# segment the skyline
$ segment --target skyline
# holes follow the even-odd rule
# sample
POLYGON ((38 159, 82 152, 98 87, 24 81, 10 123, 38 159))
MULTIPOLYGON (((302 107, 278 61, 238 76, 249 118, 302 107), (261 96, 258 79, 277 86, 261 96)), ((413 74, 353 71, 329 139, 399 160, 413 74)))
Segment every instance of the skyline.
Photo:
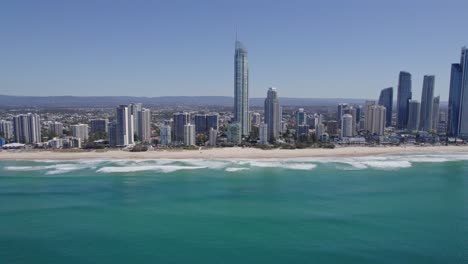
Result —
POLYGON ((262 97, 270 85, 281 89, 284 97, 334 98, 336 94, 348 98, 377 98, 380 90, 386 87, 397 87, 399 71, 409 71, 413 77, 413 97, 420 98, 424 75, 436 75, 435 95, 441 95, 441 101, 447 101, 450 78, 450 64, 457 59, 460 48, 468 42, 459 32, 463 32, 463 10, 468 4, 461 1, 446 3, 407 2, 377 3, 362 0, 357 3, 340 2, 340 9, 333 3, 309 3, 305 1, 296 1, 292 4, 281 3, 243 2, 237 4, 206 1, 196 4, 185 1, 175 3, 141 2, 98 2, 62 3, 58 1, 46 1, 39 3, 23 1, 1 4, 0 30, 5 37, 0 55, 5 63, 0 64, 0 90, 7 95, 120 95, 150 96, 205 95, 232 96, 232 52, 237 28, 239 39, 249 48, 250 80, 250 97, 262 97), (398 20, 392 19, 398 13, 398 20), (425 41, 430 36, 431 42, 425 41))

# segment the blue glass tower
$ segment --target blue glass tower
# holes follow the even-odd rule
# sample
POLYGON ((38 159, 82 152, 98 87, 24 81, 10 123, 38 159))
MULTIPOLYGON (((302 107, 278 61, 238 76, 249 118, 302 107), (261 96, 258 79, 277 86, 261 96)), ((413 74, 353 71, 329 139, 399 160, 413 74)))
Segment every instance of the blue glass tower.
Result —
POLYGON ((390 127, 392 122, 393 94, 393 87, 389 87, 382 90, 380 94, 379 101, 379 105, 383 105, 386 109, 386 122, 385 126, 390 127))
POLYGON ((412 98, 412 85, 411 74, 407 72, 401 71, 399 75, 398 91, 397 100, 397 127, 401 129, 407 129, 409 109, 408 106, 409 102, 412 98))
POLYGON ((451 70, 450 91, 449 95, 448 118, 448 128, 447 134, 450 136, 468 138, 468 49, 463 46, 461 54, 461 59, 459 64, 452 64, 451 70))

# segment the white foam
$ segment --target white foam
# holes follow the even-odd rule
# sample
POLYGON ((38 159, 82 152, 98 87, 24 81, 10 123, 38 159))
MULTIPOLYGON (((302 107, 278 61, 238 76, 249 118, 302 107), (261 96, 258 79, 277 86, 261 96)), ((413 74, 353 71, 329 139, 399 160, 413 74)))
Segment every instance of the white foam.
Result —
POLYGON ((8 166, 3 169, 10 171, 33 171, 44 170, 45 168, 45 166, 8 166))
POLYGON ((297 170, 310 170, 315 169, 317 165, 315 164, 283 164, 283 167, 288 169, 297 170))
POLYGON ((240 171, 249 170, 249 168, 239 168, 229 167, 225 169, 225 171, 230 172, 235 172, 240 171))
POLYGON ((412 164, 408 161, 366 161, 364 162, 352 162, 347 164, 349 164, 356 168, 366 168, 368 167, 380 169, 391 169, 408 168, 412 167, 412 164))
POLYGON ((166 165, 149 165, 147 166, 134 166, 112 167, 103 167, 97 170, 97 172, 102 173, 120 173, 131 172, 152 171, 158 171, 166 173, 172 172, 180 170, 191 170, 202 169, 206 167, 196 166, 188 166, 166 165))

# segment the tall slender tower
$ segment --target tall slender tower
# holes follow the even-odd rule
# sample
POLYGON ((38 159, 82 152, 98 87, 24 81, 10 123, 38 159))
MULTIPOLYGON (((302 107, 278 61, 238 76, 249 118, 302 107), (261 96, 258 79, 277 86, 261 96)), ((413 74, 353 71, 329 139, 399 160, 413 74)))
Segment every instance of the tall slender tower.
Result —
POLYGON ((412 85, 411 74, 407 72, 401 71, 399 75, 398 91, 397 100, 397 127, 401 129, 406 129, 407 127, 409 111, 409 102, 412 98, 412 85))
POLYGON ((390 127, 392 124, 392 118, 393 98, 393 87, 389 87, 382 90, 379 98, 379 105, 384 106, 386 109, 386 122, 385 126, 390 127))
POLYGON ((268 89, 267 97, 265 100, 264 106, 265 112, 265 122, 268 127, 268 141, 273 142, 278 139, 281 131, 281 108, 278 97, 276 89, 272 87, 268 89))
POLYGON ((463 46, 462 50, 460 63, 452 64, 451 73, 448 115, 448 135, 458 137, 468 138, 468 48, 463 46))
POLYGON ((235 48, 234 67, 234 122, 239 123, 241 134, 245 136, 249 134, 249 99, 248 70, 248 66, 247 51, 241 42, 236 40, 235 48))
POLYGON ((420 125, 419 130, 429 132, 432 128, 433 103, 434 97, 434 88, 435 76, 431 75, 425 75, 424 77, 422 94, 421 98, 420 125))

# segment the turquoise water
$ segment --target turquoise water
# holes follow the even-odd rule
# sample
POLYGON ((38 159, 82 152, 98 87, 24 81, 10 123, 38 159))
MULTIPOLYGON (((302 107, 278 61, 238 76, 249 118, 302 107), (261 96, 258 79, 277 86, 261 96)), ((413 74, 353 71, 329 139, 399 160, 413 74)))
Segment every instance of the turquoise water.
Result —
POLYGON ((414 155, 365 158, 242 161, 170 160, 140 161, 0 162, 0 263, 454 263, 468 263, 468 155, 414 155))

